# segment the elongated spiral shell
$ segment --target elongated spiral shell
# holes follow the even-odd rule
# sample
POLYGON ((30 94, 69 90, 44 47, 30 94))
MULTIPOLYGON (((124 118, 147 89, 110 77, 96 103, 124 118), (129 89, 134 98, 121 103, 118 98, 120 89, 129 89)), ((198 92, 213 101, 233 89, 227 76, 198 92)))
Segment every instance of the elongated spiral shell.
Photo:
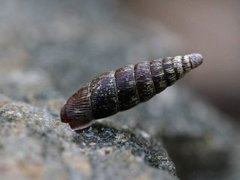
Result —
POLYGON ((81 88, 74 94, 71 96, 61 110, 61 118, 62 122, 69 123, 73 129, 82 129, 91 125, 93 120, 100 119, 131 108, 142 102, 146 101, 153 97, 155 94, 159 93, 179 79, 183 77, 186 73, 202 64, 203 60, 202 55, 195 53, 183 56, 167 57, 167 58, 141 62, 134 65, 128 65, 113 71, 106 72, 98 76, 81 88))

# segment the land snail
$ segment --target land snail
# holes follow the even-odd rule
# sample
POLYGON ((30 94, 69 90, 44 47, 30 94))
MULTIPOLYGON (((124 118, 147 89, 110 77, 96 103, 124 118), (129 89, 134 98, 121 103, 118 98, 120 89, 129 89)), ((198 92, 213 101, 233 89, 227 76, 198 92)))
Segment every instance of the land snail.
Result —
POLYGON ((127 110, 139 104, 148 100, 168 87, 175 83, 179 79, 183 77, 186 73, 202 64, 203 59, 202 54, 194 53, 189 55, 170 57, 149 61, 145 61, 132 65, 128 65, 112 71, 106 72, 96 77, 81 88, 67 100, 66 104, 61 108, 61 121, 67 123, 75 130, 83 129, 91 125, 95 120, 107 117, 117 113, 118 112, 127 110))

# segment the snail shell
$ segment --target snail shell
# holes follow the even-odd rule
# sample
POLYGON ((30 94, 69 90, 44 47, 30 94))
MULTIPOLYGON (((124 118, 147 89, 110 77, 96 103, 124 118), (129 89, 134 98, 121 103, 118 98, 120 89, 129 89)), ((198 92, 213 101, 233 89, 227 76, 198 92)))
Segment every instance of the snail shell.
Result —
POLYGON ((186 73, 202 64, 203 60, 202 55, 196 53, 183 56, 167 57, 167 58, 141 62, 134 65, 128 65, 113 71, 106 72, 98 76, 81 88, 74 94, 71 96, 61 110, 61 118, 62 122, 68 123, 72 128, 76 130, 85 128, 91 125, 94 120, 110 116, 120 111, 123 111, 131 108, 142 102, 146 101, 153 97, 155 94, 159 93, 179 79, 183 77, 186 73))

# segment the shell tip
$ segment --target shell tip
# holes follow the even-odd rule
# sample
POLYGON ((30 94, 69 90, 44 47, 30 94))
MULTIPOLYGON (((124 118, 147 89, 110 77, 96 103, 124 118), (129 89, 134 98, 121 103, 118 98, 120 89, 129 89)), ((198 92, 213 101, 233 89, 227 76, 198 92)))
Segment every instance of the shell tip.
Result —
POLYGON ((193 69, 197 67, 203 63, 203 56, 201 54, 197 53, 193 53, 189 55, 190 59, 191 66, 192 68, 193 69))

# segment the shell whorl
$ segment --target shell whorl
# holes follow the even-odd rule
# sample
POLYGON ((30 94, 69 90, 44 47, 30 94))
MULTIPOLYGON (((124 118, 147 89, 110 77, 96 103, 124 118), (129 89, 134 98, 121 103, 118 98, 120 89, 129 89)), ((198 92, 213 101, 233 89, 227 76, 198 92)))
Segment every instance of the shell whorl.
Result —
POLYGON ((167 58, 141 62, 134 65, 128 65, 114 71, 106 72, 96 77, 91 81, 80 89, 68 99, 68 100, 61 110, 61 118, 62 122, 69 123, 73 129, 82 129, 89 126, 94 119, 99 119, 113 115, 120 111, 124 111, 133 107, 140 103, 148 100, 156 94, 161 92, 167 87, 172 85, 179 79, 183 77, 186 73, 202 64, 203 60, 202 55, 195 53, 183 56, 167 57, 167 58))

